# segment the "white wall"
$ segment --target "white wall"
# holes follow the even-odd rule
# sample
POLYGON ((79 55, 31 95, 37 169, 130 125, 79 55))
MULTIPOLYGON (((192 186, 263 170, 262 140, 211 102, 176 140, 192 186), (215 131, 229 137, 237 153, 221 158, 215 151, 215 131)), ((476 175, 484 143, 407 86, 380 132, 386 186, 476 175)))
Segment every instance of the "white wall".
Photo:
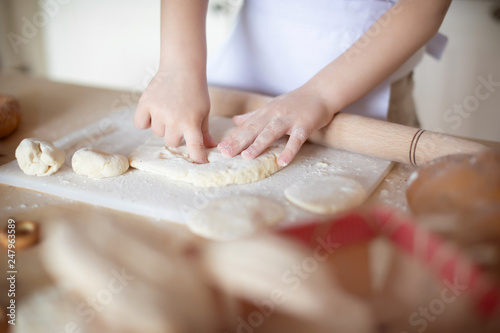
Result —
MULTIPOLYGON (((47 55, 46 75, 55 80, 129 90, 141 86, 145 87, 144 82, 150 79, 158 66, 160 45, 160 0, 139 1, 135 0, 71 0, 51 19, 45 30, 45 51, 47 55)), ((209 47, 214 47, 221 42, 229 29, 230 17, 222 17, 218 15, 210 15, 208 19, 209 47)))
POLYGON ((429 57, 425 57, 423 61, 416 70, 415 76, 416 86, 415 95, 420 117, 424 128, 432 130, 440 130, 455 135, 495 141, 500 141, 500 21, 493 18, 492 9, 500 7, 500 1, 460 1, 454 0, 440 31, 449 37, 449 42, 442 59, 438 62, 429 57), (479 98, 476 97, 476 87, 482 83, 479 78, 488 79, 489 75, 497 84, 493 92, 479 88, 479 98))
POLYGON ((160 1, 112 0, 73 0, 62 6, 58 14, 53 17, 44 32, 47 58, 47 75, 54 80, 64 81, 122 89, 130 89, 134 86, 141 83, 145 77, 150 77, 156 68, 159 57, 159 29, 160 1))
MULTIPOLYGON (((0 58, 2 67, 22 69, 28 68, 35 73, 45 73, 45 59, 43 34, 41 29, 32 23, 34 16, 37 23, 40 18, 38 3, 32 0, 27 1, 11 0, 0 0, 0 58)), ((47 17, 49 16, 45 14, 42 18, 47 17)))

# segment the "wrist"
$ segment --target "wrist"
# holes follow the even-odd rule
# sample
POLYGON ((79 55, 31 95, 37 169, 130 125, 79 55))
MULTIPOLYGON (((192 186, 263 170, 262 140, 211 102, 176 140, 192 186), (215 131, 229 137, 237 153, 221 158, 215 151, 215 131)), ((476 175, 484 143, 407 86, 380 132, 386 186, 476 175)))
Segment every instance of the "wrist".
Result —
POLYGON ((191 66, 187 63, 169 62, 161 62, 155 77, 170 81, 190 82, 192 85, 200 87, 208 87, 207 82, 206 74, 206 70, 204 66, 191 66))
POLYGON ((182 73, 187 75, 192 76, 196 75, 202 77, 206 77, 206 60, 186 57, 170 56, 161 56, 158 72, 171 73, 182 73))
POLYGON ((331 117, 332 117, 342 109, 342 100, 341 96, 338 96, 337 91, 330 85, 314 78, 313 78, 307 82, 302 87, 306 92, 312 96, 327 110, 331 117))

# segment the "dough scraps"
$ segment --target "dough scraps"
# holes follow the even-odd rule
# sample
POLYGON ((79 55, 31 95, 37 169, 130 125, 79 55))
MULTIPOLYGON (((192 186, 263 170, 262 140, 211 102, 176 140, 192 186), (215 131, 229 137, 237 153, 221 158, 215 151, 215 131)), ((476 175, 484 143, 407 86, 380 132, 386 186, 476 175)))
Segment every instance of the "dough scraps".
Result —
POLYGON ((304 209, 315 213, 324 214, 331 214, 346 210, 362 203, 367 198, 367 193, 364 187, 357 181, 353 179, 340 176, 332 176, 330 177, 304 180, 294 184, 287 188, 284 193, 286 198, 294 204, 304 209))
MULTIPOLYGON (((135 149, 129 156, 129 161, 131 166, 140 170, 163 175, 173 180, 187 182, 200 187, 211 187, 224 186, 232 184, 242 184, 254 182, 268 177, 283 168, 277 164, 277 159, 286 145, 286 139, 282 138, 274 143, 258 157, 252 160, 245 160, 239 155, 231 158, 223 156, 216 147, 207 149, 209 164, 196 164, 189 157, 187 148, 185 144, 175 148, 165 146, 163 138, 153 137, 135 149)), ((210 131, 213 139, 219 142, 235 128, 230 118, 212 117, 210 121, 210 131)))
POLYGON ((285 215, 285 211, 281 205, 268 198, 243 195, 217 199, 206 204, 192 214, 187 221, 187 226, 192 232, 203 237, 215 240, 223 241, 227 241, 249 236, 258 231, 275 225, 281 221, 285 215))

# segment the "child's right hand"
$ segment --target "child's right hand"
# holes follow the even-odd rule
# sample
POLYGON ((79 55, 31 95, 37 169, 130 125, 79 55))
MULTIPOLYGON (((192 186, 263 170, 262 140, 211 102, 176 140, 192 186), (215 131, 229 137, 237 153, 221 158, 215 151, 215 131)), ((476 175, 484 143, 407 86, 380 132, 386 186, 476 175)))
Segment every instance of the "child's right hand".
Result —
POLYGON ((136 127, 143 129, 151 127, 156 137, 164 137, 166 146, 175 147, 180 146, 183 137, 188 148, 190 158, 196 163, 208 163, 207 156, 204 148, 216 147, 216 144, 209 134, 208 119, 210 108, 210 102, 206 80, 184 72, 174 71, 159 71, 150 83, 140 98, 135 114, 134 121, 136 127))

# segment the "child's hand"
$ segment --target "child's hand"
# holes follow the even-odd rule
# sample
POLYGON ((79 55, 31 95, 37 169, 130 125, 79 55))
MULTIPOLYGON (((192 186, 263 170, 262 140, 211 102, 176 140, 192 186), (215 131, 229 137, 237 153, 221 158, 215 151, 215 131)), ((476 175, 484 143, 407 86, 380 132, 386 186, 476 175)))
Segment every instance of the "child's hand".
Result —
POLYGON ((136 127, 143 129, 151 127, 156 137, 164 137, 166 146, 178 147, 184 137, 190 158, 197 163, 208 163, 207 156, 204 147, 215 147, 216 144, 209 134, 208 119, 210 104, 207 85, 203 79, 199 79, 186 73, 159 72, 153 79, 141 97, 136 110, 134 120, 136 127))
POLYGON ((252 159, 258 156, 273 142, 287 133, 290 137, 284 150, 278 158, 278 164, 284 166, 290 163, 309 136, 316 130, 328 124, 336 113, 327 107, 323 100, 312 87, 303 86, 293 91, 280 96, 274 99, 265 106, 247 114, 236 116, 232 119, 238 127, 217 146, 224 156, 234 156, 240 153, 244 158, 252 159))

